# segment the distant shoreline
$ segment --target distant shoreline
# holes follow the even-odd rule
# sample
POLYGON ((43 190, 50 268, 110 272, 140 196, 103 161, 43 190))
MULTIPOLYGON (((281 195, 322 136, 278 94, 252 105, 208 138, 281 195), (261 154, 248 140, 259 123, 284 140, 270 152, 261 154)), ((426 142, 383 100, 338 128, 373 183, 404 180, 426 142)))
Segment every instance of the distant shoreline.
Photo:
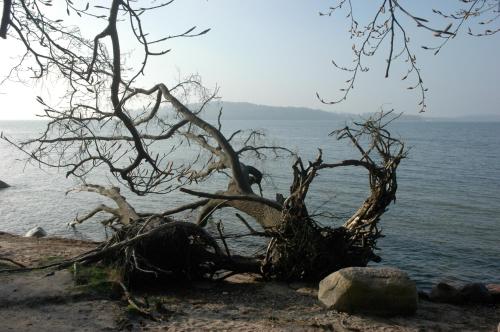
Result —
MULTIPOLYGON (((256 104, 245 102, 238 102, 224 101, 222 102, 209 104, 206 108, 204 118, 211 120, 216 120, 222 106, 223 120, 268 120, 272 121, 295 120, 299 121, 318 120, 352 121, 366 116, 375 112, 366 112, 358 114, 338 112, 331 112, 323 110, 305 107, 287 106, 273 106, 256 104)), ((433 117, 431 112, 425 115, 408 113, 403 113, 399 121, 445 122, 476 122, 480 123, 489 122, 500 122, 500 114, 485 114, 450 117, 433 117)), ((0 119, 0 122, 15 121, 48 121, 39 117, 29 119, 0 119)), ((192 105, 194 109, 198 105, 192 105)), ((401 113, 396 111, 397 114, 401 113)))

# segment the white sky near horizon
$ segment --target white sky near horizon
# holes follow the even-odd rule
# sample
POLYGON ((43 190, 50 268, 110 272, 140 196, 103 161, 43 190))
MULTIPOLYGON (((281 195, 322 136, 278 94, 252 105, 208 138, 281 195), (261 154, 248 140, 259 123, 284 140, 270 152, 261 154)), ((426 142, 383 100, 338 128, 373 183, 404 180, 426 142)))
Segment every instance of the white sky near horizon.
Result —
MULTIPOLYGON (((319 18, 318 11, 327 9, 335 1, 315 0, 306 1, 274 0, 178 0, 147 21, 147 27, 155 36, 170 35, 184 31, 195 25, 201 30, 212 28, 209 33, 201 37, 174 41, 167 45, 173 52, 151 62, 144 80, 147 84, 174 81, 179 74, 199 73, 208 87, 219 87, 222 100, 240 101, 277 106, 303 106, 336 112, 363 113, 375 111, 382 105, 410 114, 418 114, 419 94, 407 89, 408 83, 400 81, 406 68, 402 62, 393 62, 390 79, 384 78, 387 47, 381 48, 379 57, 369 60, 370 72, 360 75, 354 89, 346 101, 336 105, 324 105, 314 96, 318 92, 326 99, 337 99, 344 82, 349 76, 331 66, 331 60, 347 65, 352 61, 351 42, 347 29, 349 23, 344 14, 319 18)), ((436 117, 448 117, 468 115, 500 115, 500 49, 499 36, 478 38, 467 36, 465 31, 458 37, 451 40, 438 56, 420 49, 420 44, 432 45, 431 33, 418 30, 409 23, 411 40, 428 91, 427 100, 428 110, 426 115, 436 117)), ((62 83, 51 81, 27 85, 9 82, 0 87, 0 120, 15 119, 33 119, 42 107, 35 101, 36 95, 55 96, 63 87, 62 83)), ((0 77, 7 75, 14 58, 20 54, 22 48, 11 39, 0 40, 0 77)), ((400 0, 408 6, 413 5, 416 13, 425 18, 433 17, 431 10, 435 2, 428 0, 413 2, 400 0)), ((85 33, 99 31, 105 26, 89 25, 70 18, 69 22, 79 25, 85 33)), ((363 4, 356 12, 362 17, 373 14, 373 8, 363 4)), ((458 0, 447 0, 440 3, 444 10, 456 7, 458 0)), ((124 47, 133 48, 124 37, 124 47)), ((129 56, 133 63, 135 51, 129 56)))

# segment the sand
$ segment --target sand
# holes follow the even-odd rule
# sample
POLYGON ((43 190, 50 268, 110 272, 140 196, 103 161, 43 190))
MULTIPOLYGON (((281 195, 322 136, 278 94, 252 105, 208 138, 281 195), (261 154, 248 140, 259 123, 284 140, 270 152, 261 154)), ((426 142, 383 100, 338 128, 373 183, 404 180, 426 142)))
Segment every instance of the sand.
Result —
MULTIPOLYGON (((147 297, 150 303, 161 303, 159 312, 155 314, 156 321, 133 314, 126 307, 126 303, 120 299, 112 300, 98 294, 91 294, 75 289, 71 274, 67 271, 60 271, 47 276, 47 271, 18 274, 0 274, 0 331, 113 331, 120 330, 143 331, 496 331, 500 318, 500 308, 492 306, 457 306, 420 301, 418 312, 414 316, 387 318, 363 315, 350 315, 325 309, 317 300, 317 286, 295 283, 291 284, 263 281, 253 275, 236 275, 223 282, 199 282, 180 285, 167 285, 159 292, 134 294, 139 298, 147 297)), ((28 265, 34 265, 59 257, 69 257, 94 247, 96 243, 54 238, 33 239, 0 233, 0 257, 6 257, 28 265)))

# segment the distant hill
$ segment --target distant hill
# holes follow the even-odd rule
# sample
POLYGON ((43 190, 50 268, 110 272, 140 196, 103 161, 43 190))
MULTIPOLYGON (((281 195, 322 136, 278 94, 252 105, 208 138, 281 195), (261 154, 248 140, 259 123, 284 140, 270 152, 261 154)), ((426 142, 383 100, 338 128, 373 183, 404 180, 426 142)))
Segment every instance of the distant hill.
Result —
MULTIPOLYGON (((291 107, 293 106, 282 107, 254 104, 246 102, 233 102, 223 101, 225 102, 215 103, 208 106, 204 114, 205 118, 210 120, 217 119, 221 105, 223 109, 223 119, 228 120, 325 120, 350 121, 354 119, 364 118, 368 117, 370 113, 357 114, 349 113, 338 113, 303 107, 291 107)), ((421 121, 422 117, 418 115, 404 115, 398 120, 403 121, 421 121)))
MULTIPOLYGON (((360 114, 346 113, 337 113, 304 107, 282 106, 276 106, 262 105, 245 102, 234 102, 224 101, 206 105, 202 118, 209 120, 216 120, 219 114, 219 111, 222 106, 222 118, 225 120, 324 120, 345 121, 349 122, 353 120, 359 120, 360 118, 366 118, 374 113, 364 113, 360 114)), ((422 117, 418 115, 402 115, 398 121, 423 121, 422 117)), ((200 106, 195 104, 189 108, 196 110, 200 106)))
POLYGON ((425 118, 426 120, 431 121, 435 121, 446 122, 450 121, 457 122, 500 122, 500 114, 479 114, 477 115, 471 115, 452 117, 453 118, 445 117, 447 118, 441 117, 433 117, 425 118))
POLYGON ((222 112, 224 120, 327 120, 348 120, 356 116, 352 114, 342 114, 302 107, 280 107, 254 104, 245 102, 226 102, 215 103, 208 106, 204 114, 206 119, 216 119, 218 115, 220 107, 223 108, 222 112))

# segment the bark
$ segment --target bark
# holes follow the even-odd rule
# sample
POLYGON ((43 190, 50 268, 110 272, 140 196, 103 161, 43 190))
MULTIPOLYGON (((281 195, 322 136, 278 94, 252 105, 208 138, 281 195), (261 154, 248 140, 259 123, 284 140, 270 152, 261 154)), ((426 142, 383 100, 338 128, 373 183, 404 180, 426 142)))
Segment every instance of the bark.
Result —
POLYGON ((216 193, 220 198, 211 199, 206 205, 202 207, 197 218, 197 224, 203 227, 206 223, 209 216, 218 209, 225 207, 232 207, 252 217, 261 225, 264 230, 274 230, 279 226, 282 221, 282 204, 276 201, 267 199, 257 195, 251 190, 251 179, 256 179, 260 182, 262 176, 260 172, 253 167, 242 164, 242 178, 248 185, 251 191, 242 191, 235 182, 231 180, 226 191, 222 192, 220 191, 216 193), (237 197, 244 196, 244 199, 231 199, 231 197, 237 197))
POLYGON ((7 31, 10 23, 10 14, 11 10, 12 0, 4 0, 3 3, 3 8, 2 17, 0 23, 0 37, 4 39, 6 39, 7 35, 7 31))
MULTIPOLYGON (((225 207, 232 207, 250 216, 266 230, 275 230, 277 226, 279 226, 282 221, 282 211, 263 203, 254 201, 233 199, 235 200, 213 199, 201 208, 197 218, 197 224, 203 227, 205 226, 209 215, 210 215, 218 209, 225 207)), ((248 197, 254 197, 256 198, 261 197, 251 193, 248 197)), ((220 195, 229 195, 230 193, 225 192, 220 195)))
POLYGON ((77 218, 69 224, 70 226, 74 226, 83 222, 100 212, 106 212, 114 215, 119 223, 123 225, 127 225, 135 221, 139 220, 139 216, 131 205, 127 202, 125 197, 120 194, 120 188, 116 187, 109 187, 107 188, 99 185, 91 184, 87 184, 71 191, 79 192, 84 191, 97 193, 113 200, 118 207, 114 209, 105 205, 101 205, 83 217, 77 218))

